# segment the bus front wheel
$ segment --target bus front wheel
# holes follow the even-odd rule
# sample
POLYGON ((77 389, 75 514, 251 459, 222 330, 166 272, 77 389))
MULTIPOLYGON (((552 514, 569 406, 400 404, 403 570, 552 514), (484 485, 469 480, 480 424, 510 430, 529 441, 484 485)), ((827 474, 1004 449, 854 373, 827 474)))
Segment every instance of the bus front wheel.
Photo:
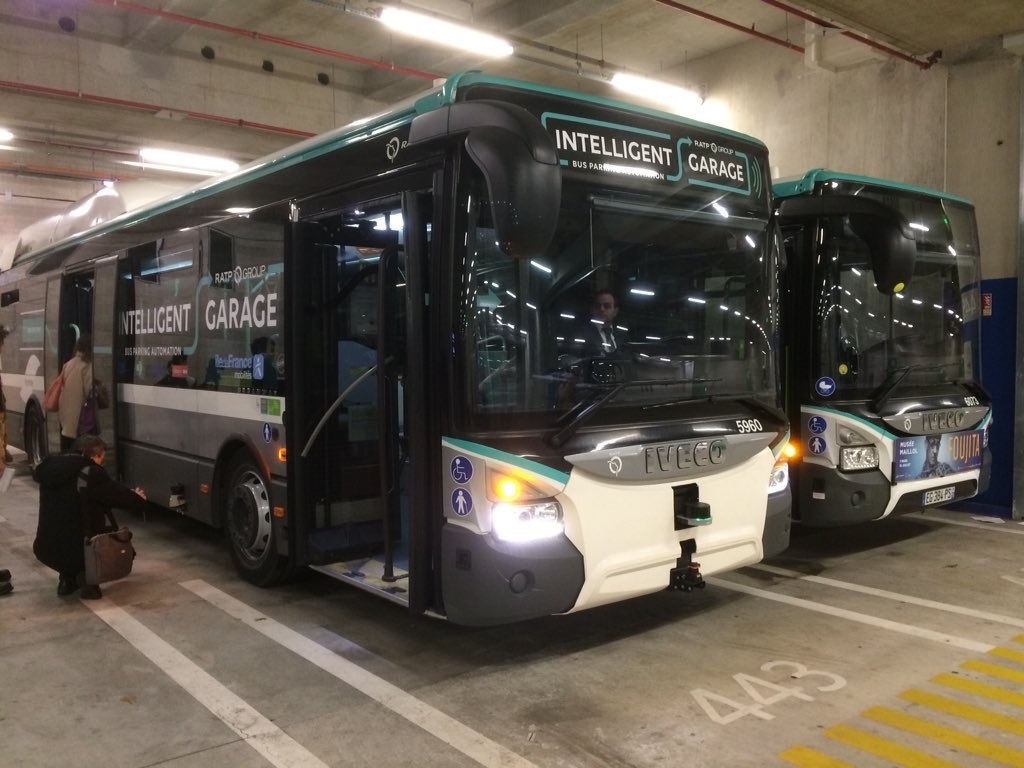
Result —
POLYGON ((258 466, 245 454, 232 461, 226 474, 227 481, 223 489, 224 526, 226 531, 232 559, 238 572, 246 581, 261 586, 270 586, 283 580, 287 565, 286 559, 278 553, 275 540, 269 485, 258 466))

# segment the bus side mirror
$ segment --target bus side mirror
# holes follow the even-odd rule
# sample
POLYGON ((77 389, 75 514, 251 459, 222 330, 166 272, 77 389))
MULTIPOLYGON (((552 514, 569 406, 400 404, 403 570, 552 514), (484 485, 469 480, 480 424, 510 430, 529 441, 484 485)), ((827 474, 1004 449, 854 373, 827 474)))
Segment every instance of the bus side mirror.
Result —
POLYGON ((545 252, 553 236, 560 209, 561 189, 561 171, 553 141, 535 117, 523 108, 502 102, 482 100, 458 103, 415 117, 410 127, 409 146, 426 145, 455 135, 466 134, 465 145, 468 154, 481 171, 486 181, 499 245, 504 252, 516 258, 523 258, 545 252))
POLYGON ((777 203, 777 213, 782 226, 804 219, 847 215, 853 232, 864 241, 869 250, 876 284, 879 292, 888 295, 901 291, 912 278, 917 251, 914 235, 905 217, 897 210, 873 199, 852 195, 807 195, 786 198, 777 203))
POLYGON ((889 219, 872 215, 851 214, 849 218, 851 230, 868 245, 876 285, 879 292, 888 295, 902 291, 912 278, 917 254, 915 239, 907 238, 896 223, 889 219))

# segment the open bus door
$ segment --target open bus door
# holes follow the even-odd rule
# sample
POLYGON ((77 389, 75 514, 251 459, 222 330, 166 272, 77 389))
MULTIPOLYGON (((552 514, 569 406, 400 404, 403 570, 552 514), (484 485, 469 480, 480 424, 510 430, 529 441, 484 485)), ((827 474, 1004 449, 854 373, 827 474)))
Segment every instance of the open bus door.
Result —
MULTIPOLYGON (((408 444, 406 438, 408 353, 407 250, 396 230, 344 225, 333 219, 328 222, 293 222, 286 261, 285 284, 289 365, 285 419, 288 451, 290 543, 298 561, 344 581, 352 582, 421 611, 422 599, 410 595, 410 560, 422 562, 424 558, 409 551, 412 540, 427 541, 420 533, 413 537, 408 444)), ((416 237, 415 252, 421 252, 421 238, 416 237)))

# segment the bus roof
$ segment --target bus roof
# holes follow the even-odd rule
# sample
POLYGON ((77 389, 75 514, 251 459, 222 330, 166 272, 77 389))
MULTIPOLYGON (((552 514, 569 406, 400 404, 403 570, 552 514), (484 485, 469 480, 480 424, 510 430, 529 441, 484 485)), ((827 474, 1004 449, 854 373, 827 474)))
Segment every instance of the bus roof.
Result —
MULTIPOLYGON (((32 272, 42 272, 58 267, 76 248, 121 231, 131 234, 131 242, 139 242, 138 235, 217 221, 231 216, 227 208, 260 208, 287 200, 281 191, 287 183, 267 185, 263 190, 250 188, 253 198, 241 200, 233 195, 234 190, 277 174, 292 173, 298 178, 310 170, 317 159, 351 144, 368 139, 409 122, 417 115, 454 103, 460 89, 477 84, 504 86, 510 89, 564 97, 600 106, 625 110, 734 137, 764 148, 764 143, 750 136, 669 113, 587 94, 470 71, 453 75, 424 92, 398 103, 386 111, 309 138, 252 162, 235 171, 209 179, 183 190, 131 207, 126 203, 118 210, 116 201, 122 197, 103 190, 76 203, 63 213, 28 227, 0 250, 0 274, 15 265, 32 263, 32 272), (102 196, 107 198, 102 206, 96 206, 83 229, 81 217, 65 215, 102 196)), ((108 253, 126 245, 116 239, 103 241, 103 251, 108 253)))
POLYGON ((840 181, 869 184, 906 192, 920 194, 952 201, 972 206, 971 201, 963 197, 943 191, 902 183, 897 181, 853 174, 821 168, 816 168, 808 171, 799 178, 776 181, 773 185, 773 194, 777 197, 790 197, 803 194, 812 194, 819 182, 840 181))

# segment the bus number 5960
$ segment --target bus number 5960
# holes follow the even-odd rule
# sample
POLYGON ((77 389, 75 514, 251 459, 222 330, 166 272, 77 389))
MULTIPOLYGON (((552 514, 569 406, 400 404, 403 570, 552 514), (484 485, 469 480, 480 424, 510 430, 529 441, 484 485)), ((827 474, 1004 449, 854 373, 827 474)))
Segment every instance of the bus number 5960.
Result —
POLYGON ((739 433, 749 433, 762 432, 763 428, 761 422, 756 419, 743 419, 741 420, 736 420, 736 425, 739 433))

